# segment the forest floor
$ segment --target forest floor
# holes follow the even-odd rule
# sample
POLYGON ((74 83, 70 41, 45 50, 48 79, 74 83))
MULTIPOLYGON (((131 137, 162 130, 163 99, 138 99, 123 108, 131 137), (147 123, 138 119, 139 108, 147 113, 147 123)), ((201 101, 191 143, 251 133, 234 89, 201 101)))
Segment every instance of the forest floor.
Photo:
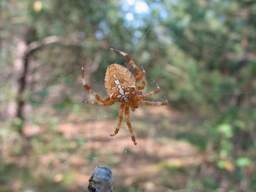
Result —
POLYGON ((92 115, 88 116, 86 120, 81 120, 81 117, 73 114, 69 115, 65 119, 53 126, 49 126, 49 123, 44 125, 27 125, 23 132, 26 137, 26 143, 15 136, 1 147, 2 156, 0 170, 0 183, 6 191, 19 191, 22 189, 34 189, 39 192, 42 187, 46 190, 63 191, 79 191, 83 190, 87 187, 89 178, 91 173, 96 166, 103 165, 109 166, 113 170, 114 184, 117 191, 162 191, 164 192, 173 189, 180 189, 185 188, 189 180, 195 176, 195 170, 202 162, 203 156, 197 147, 178 135, 183 135, 190 131, 186 123, 188 121, 185 116, 166 107, 148 107, 144 109, 139 109, 133 114, 132 123, 137 136, 138 145, 134 146, 130 138, 129 133, 124 122, 118 135, 114 137, 109 137, 116 125, 117 117, 105 118, 107 116, 101 115, 101 117, 92 115))

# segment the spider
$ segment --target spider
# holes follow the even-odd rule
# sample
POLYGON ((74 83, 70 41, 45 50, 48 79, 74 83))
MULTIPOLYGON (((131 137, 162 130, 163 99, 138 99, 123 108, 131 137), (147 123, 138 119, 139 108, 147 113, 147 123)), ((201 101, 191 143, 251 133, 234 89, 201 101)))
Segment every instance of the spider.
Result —
POLYGON ((117 49, 111 48, 110 49, 119 55, 123 56, 127 63, 127 68, 119 64, 112 64, 107 67, 105 75, 105 86, 108 96, 108 97, 104 99, 99 96, 85 80, 85 70, 83 65, 81 69, 82 75, 82 82, 84 90, 89 93, 89 97, 93 99, 93 103, 96 103, 102 106, 108 106, 113 104, 116 102, 120 102, 120 106, 118 116, 118 122, 117 126, 114 130, 114 132, 109 136, 113 136, 117 135, 120 129, 123 118, 123 115, 125 115, 127 127, 131 135, 131 139, 135 145, 137 144, 134 132, 131 124, 130 117, 130 109, 133 111, 141 105, 151 105, 156 106, 165 105, 169 102, 165 101, 152 101, 145 99, 150 96, 160 92, 160 87, 157 85, 156 89, 148 93, 143 93, 146 83, 145 78, 145 73, 144 69, 140 68, 131 57, 126 53, 117 49))

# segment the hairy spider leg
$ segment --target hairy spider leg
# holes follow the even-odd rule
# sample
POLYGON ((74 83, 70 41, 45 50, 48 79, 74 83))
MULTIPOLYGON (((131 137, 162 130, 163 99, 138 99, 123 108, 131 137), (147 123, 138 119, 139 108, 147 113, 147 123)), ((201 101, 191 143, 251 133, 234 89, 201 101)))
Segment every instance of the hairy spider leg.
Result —
POLYGON ((132 67, 133 70, 134 68, 135 74, 134 74, 136 81, 136 85, 137 89, 141 90, 144 89, 145 85, 146 85, 145 74, 145 70, 140 68, 135 62, 130 55, 122 51, 117 49, 111 48, 111 50, 120 55, 124 57, 128 65, 128 67, 132 67))
POLYGON ((143 94, 144 98, 154 95, 160 92, 161 91, 160 87, 157 82, 158 81, 155 81, 156 87, 153 91, 151 91, 148 93, 143 94))
POLYGON ((106 106, 114 104, 115 100, 115 97, 114 96, 105 98, 106 99, 101 98, 91 87, 90 85, 86 83, 85 76, 85 71, 84 66, 82 66, 81 71, 82 75, 81 73, 82 79, 82 84, 84 88, 85 91, 89 93, 89 95, 93 97, 95 100, 97 104, 101 105, 106 106))
POLYGON ((142 96, 147 97, 148 97, 156 94, 160 92, 161 89, 160 88, 158 84, 156 84, 156 88, 152 91, 148 93, 146 93, 142 96))
POLYGON ((150 92, 146 93, 142 96, 147 97, 148 97, 156 94, 160 92, 160 87, 157 87, 156 89, 150 92))
POLYGON ((156 106, 167 105, 168 103, 168 101, 167 100, 163 101, 151 101, 145 100, 141 102, 143 103, 142 104, 150 106, 156 106))
POLYGON ((118 124, 114 131, 110 136, 114 136, 117 135, 120 129, 123 118, 124 109, 124 105, 122 102, 119 109, 118 120, 118 124))
POLYGON ((129 131, 131 135, 131 138, 135 146, 136 145, 137 145, 136 139, 134 134, 132 126, 130 121, 130 117, 129 106, 125 106, 125 111, 126 123, 129 131))

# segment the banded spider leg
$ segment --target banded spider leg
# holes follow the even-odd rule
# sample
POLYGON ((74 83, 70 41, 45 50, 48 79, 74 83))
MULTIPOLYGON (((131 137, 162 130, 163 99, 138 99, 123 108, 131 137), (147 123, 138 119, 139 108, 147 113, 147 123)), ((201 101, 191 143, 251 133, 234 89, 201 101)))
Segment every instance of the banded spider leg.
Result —
POLYGON ((116 98, 115 97, 115 96, 104 98, 106 99, 101 98, 92 88, 86 81, 85 76, 85 68, 84 64, 81 68, 81 70, 82 84, 84 89, 89 95, 89 97, 93 98, 93 102, 94 100, 97 104, 101 105, 106 106, 114 104, 116 98))
POLYGON ((128 129, 131 135, 131 138, 134 144, 134 145, 138 145, 137 144, 135 136, 131 123, 130 118, 129 106, 126 106, 125 108, 125 112, 126 122, 128 129))
POLYGON ((123 103, 122 102, 119 109, 118 120, 118 124, 114 131, 110 136, 114 136, 117 135, 120 129, 122 122, 123 118, 124 108, 125 107, 123 103))
POLYGON ((160 90, 161 90, 159 85, 156 83, 156 87, 157 86, 153 91, 143 94, 144 100, 141 102, 145 105, 155 106, 166 105, 168 104, 168 100, 167 99, 164 101, 152 101, 146 100, 144 99, 150 96, 154 95, 160 92, 160 90))
POLYGON ((134 70, 134 74, 136 81, 136 86, 138 90, 142 90, 144 89, 146 84, 145 75, 145 70, 140 68, 135 62, 132 57, 128 54, 120 50, 112 48, 110 48, 111 50, 120 55, 124 57, 128 65, 128 67, 133 69, 134 70))

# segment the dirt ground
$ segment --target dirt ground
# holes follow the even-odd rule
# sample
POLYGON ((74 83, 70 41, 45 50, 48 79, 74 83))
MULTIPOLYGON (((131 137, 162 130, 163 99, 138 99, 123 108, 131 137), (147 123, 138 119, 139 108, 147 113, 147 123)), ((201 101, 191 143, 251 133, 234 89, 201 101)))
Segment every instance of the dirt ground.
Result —
MULTIPOLYGON (((202 161, 202 156, 196 147, 184 140, 178 140, 165 135, 158 134, 158 131, 151 131, 158 128, 161 123, 154 129, 154 122, 163 120, 168 129, 169 122, 176 123, 182 121, 180 114, 167 107, 149 107, 145 109, 140 109, 133 114, 132 119, 132 123, 137 136, 138 146, 133 145, 124 122, 118 134, 114 137, 110 137, 116 124, 117 119, 112 118, 82 121, 76 115, 71 115, 57 125, 54 134, 48 130, 48 127, 31 125, 27 125, 24 130, 24 134, 29 139, 33 149, 27 154, 22 154, 14 156, 10 154, 5 154, 4 161, 9 163, 13 163, 21 169, 25 168, 31 171, 30 176, 38 179, 32 182, 41 182, 41 177, 46 177, 49 184, 49 181, 55 190, 54 185, 63 186, 65 190, 78 191, 78 189, 87 187, 89 178, 91 173, 96 166, 105 165, 111 168, 113 172, 114 184, 115 188, 135 186, 146 192, 161 191, 169 191, 168 187, 171 182, 168 173, 169 169, 184 169, 198 166, 202 161), (150 121, 147 121, 148 117, 152 117, 150 121)), ((13 191, 19 191, 22 187, 22 181, 18 177, 8 184, 13 191)), ((186 180, 179 175, 175 175, 179 187, 185 184, 186 180)))

